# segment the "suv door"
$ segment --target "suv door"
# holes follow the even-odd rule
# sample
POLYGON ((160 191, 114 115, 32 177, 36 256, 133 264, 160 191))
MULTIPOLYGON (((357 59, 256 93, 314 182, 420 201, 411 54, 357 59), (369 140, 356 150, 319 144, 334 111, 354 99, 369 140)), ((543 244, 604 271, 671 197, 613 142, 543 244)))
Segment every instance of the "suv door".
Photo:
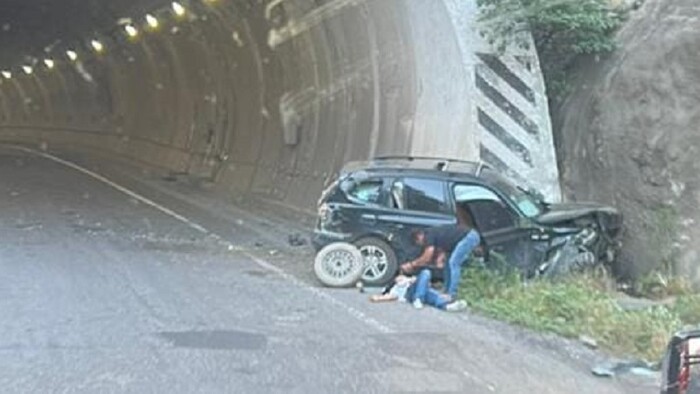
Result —
POLYGON ((391 229, 391 237, 390 241, 396 253, 400 263, 418 255, 421 251, 419 247, 413 245, 411 234, 416 229, 456 223, 456 219, 450 199, 446 182, 438 179, 415 177, 403 177, 393 179, 389 191, 389 204, 391 208, 377 218, 387 228, 391 229))
POLYGON ((493 264, 504 263, 508 266, 518 268, 525 272, 529 272, 536 267, 543 255, 535 246, 532 238, 533 230, 526 226, 521 226, 523 222, 518 214, 506 201, 493 191, 481 185, 465 183, 455 183, 452 188, 456 206, 466 208, 482 238, 488 260, 493 264))

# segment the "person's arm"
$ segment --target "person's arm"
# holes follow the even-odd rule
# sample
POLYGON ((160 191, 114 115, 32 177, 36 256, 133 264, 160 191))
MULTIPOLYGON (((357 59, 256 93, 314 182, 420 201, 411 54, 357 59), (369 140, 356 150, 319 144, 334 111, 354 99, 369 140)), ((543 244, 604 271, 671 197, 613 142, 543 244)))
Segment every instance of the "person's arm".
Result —
POLYGON ((444 268, 444 267, 446 260, 447 257, 445 252, 441 250, 439 250, 435 261, 436 263, 436 268, 440 269, 444 268))
POLYGON ((422 267, 429 265, 433 257, 435 250, 435 246, 427 246, 424 250, 422 254, 416 259, 412 261, 406 263, 401 266, 402 272, 410 273, 422 267))
POLYGON ((399 298, 396 295, 392 294, 375 294, 370 297, 370 301, 373 302, 377 303, 382 302, 390 302, 395 301, 399 298))

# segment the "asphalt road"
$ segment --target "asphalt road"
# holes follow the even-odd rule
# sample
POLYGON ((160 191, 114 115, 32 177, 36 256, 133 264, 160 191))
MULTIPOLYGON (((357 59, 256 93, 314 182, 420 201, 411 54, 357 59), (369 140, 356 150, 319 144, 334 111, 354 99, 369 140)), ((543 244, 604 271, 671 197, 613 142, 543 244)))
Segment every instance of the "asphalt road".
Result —
POLYGON ((571 393, 628 393, 653 392, 590 376, 591 355, 575 347, 541 342, 518 330, 467 314, 454 315, 428 309, 417 311, 405 304, 373 305, 357 291, 322 289, 299 277, 288 267, 308 262, 289 262, 281 254, 271 259, 255 250, 228 248, 230 234, 219 240, 79 172, 48 160, 12 150, 0 149, 0 386, 3 392, 130 392, 138 393, 295 392, 333 393, 350 392, 571 393))

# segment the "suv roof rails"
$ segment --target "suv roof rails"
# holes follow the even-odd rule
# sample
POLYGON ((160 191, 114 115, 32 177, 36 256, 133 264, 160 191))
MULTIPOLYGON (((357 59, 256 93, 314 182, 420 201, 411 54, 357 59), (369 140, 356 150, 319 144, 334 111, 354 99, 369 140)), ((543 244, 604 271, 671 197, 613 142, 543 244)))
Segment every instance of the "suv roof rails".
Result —
MULTIPOLYGON (((455 159, 435 157, 415 156, 409 156, 394 155, 390 156, 382 156, 371 159, 376 162, 393 161, 421 162, 433 165, 435 170, 444 172, 449 170, 452 164, 460 164, 467 165, 471 167, 478 166, 478 162, 455 159)), ((474 169, 466 171, 472 173, 473 173, 474 169)))
POLYGON ((340 171, 340 174, 346 174, 366 168, 381 167, 389 168, 394 167, 409 169, 426 170, 430 170, 442 172, 453 172, 473 175, 481 171, 478 166, 489 167, 482 162, 453 159, 434 157, 400 156, 380 156, 364 161, 352 161, 345 164, 340 171))
POLYGON ((389 155, 391 156, 379 156, 370 160, 380 161, 389 160, 396 160, 419 161, 433 161, 453 163, 478 164, 474 161, 463 160, 457 159, 444 158, 438 157, 416 156, 389 155))

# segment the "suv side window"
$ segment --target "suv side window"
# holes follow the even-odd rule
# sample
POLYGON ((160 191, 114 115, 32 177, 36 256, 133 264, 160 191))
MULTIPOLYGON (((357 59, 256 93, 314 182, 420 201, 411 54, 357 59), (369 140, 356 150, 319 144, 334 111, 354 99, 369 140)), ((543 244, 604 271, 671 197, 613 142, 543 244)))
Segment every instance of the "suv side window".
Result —
POLYGON ((404 178, 396 181, 392 187, 391 195, 392 203, 394 208, 434 213, 449 213, 449 209, 443 181, 437 180, 419 178, 404 178))
POLYGON ((351 201, 362 204, 384 205, 384 200, 382 195, 382 191, 384 183, 383 179, 379 178, 372 178, 363 180, 354 184, 350 190, 346 194, 351 201))
POLYGON ((465 184, 458 184, 454 186, 455 201, 458 207, 465 208, 472 214, 478 228, 482 232, 487 232, 507 228, 515 227, 517 218, 514 213, 499 196, 490 190, 482 186, 465 184))

